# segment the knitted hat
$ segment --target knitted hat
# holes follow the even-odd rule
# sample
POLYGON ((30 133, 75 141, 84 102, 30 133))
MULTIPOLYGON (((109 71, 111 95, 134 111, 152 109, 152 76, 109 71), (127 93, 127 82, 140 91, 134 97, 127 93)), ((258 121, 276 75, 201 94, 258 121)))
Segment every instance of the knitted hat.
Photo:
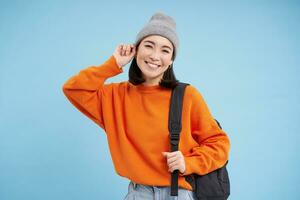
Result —
POLYGON ((178 37, 176 33, 176 23, 174 19, 169 16, 166 15, 161 12, 158 12, 153 15, 149 21, 142 29, 138 34, 136 37, 135 46, 144 38, 147 36, 152 35, 159 35, 164 37, 170 40, 172 43, 174 47, 174 60, 178 51, 179 45, 179 41, 178 37))

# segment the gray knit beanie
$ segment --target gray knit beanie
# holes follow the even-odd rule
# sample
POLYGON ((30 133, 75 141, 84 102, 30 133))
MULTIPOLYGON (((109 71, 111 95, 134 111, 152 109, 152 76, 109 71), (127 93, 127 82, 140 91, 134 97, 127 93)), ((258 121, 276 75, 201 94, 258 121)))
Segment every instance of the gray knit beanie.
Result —
POLYGON ((174 19, 169 16, 166 15, 161 12, 158 12, 153 15, 149 21, 142 29, 138 34, 136 37, 135 46, 144 38, 147 36, 152 35, 159 35, 164 37, 170 40, 172 43, 174 47, 174 61, 176 56, 178 52, 179 45, 179 41, 178 37, 176 33, 176 23, 174 19))

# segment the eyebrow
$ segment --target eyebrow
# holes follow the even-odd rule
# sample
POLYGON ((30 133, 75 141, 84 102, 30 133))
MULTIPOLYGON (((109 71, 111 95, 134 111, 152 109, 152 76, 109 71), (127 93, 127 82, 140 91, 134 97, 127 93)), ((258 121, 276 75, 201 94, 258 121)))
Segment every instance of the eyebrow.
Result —
MULTIPOLYGON (((146 40, 143 42, 148 42, 154 45, 156 44, 152 41, 146 40)), ((173 50, 168 46, 164 45, 161 47, 165 47, 171 49, 169 50, 173 50)))

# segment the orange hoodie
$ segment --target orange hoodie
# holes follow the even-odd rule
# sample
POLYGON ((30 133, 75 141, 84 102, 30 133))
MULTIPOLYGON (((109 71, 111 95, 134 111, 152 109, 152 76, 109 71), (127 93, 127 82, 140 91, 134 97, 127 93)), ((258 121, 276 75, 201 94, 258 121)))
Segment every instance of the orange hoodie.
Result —
MULTIPOLYGON (((114 56, 112 56, 100 66, 91 66, 82 70, 77 74, 69 79, 63 86, 63 92, 72 104, 79 110, 102 128, 103 128, 106 134, 112 159, 117 173, 122 177, 126 177, 136 183, 155 186, 170 186, 171 175, 168 171, 167 161, 162 152, 170 152, 170 146, 168 124, 169 105, 170 105, 171 90, 162 88, 159 85, 155 86, 133 85, 128 81, 117 83, 104 84, 106 79, 117 75, 123 72, 116 62, 114 56)), ((186 170, 184 174, 180 174, 178 181, 178 185, 186 189, 192 190, 191 185, 187 182, 183 176, 194 173, 200 174, 205 174, 218 168, 224 165, 227 160, 229 155, 230 143, 229 139, 224 131, 220 129, 212 116, 201 94, 191 85, 187 85, 185 93, 182 114, 182 131, 180 135, 179 151, 184 155, 186 170)))

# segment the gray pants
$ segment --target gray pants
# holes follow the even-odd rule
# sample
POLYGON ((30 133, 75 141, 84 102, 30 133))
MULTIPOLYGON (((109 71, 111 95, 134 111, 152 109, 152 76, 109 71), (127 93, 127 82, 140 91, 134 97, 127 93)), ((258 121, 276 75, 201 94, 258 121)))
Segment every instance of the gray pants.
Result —
POLYGON ((188 190, 180 187, 178 189, 178 196, 171 196, 170 193, 170 187, 156 186, 151 186, 138 184, 131 181, 130 182, 128 186, 128 193, 125 198, 124 200, 196 200, 196 197, 193 191, 188 190))

